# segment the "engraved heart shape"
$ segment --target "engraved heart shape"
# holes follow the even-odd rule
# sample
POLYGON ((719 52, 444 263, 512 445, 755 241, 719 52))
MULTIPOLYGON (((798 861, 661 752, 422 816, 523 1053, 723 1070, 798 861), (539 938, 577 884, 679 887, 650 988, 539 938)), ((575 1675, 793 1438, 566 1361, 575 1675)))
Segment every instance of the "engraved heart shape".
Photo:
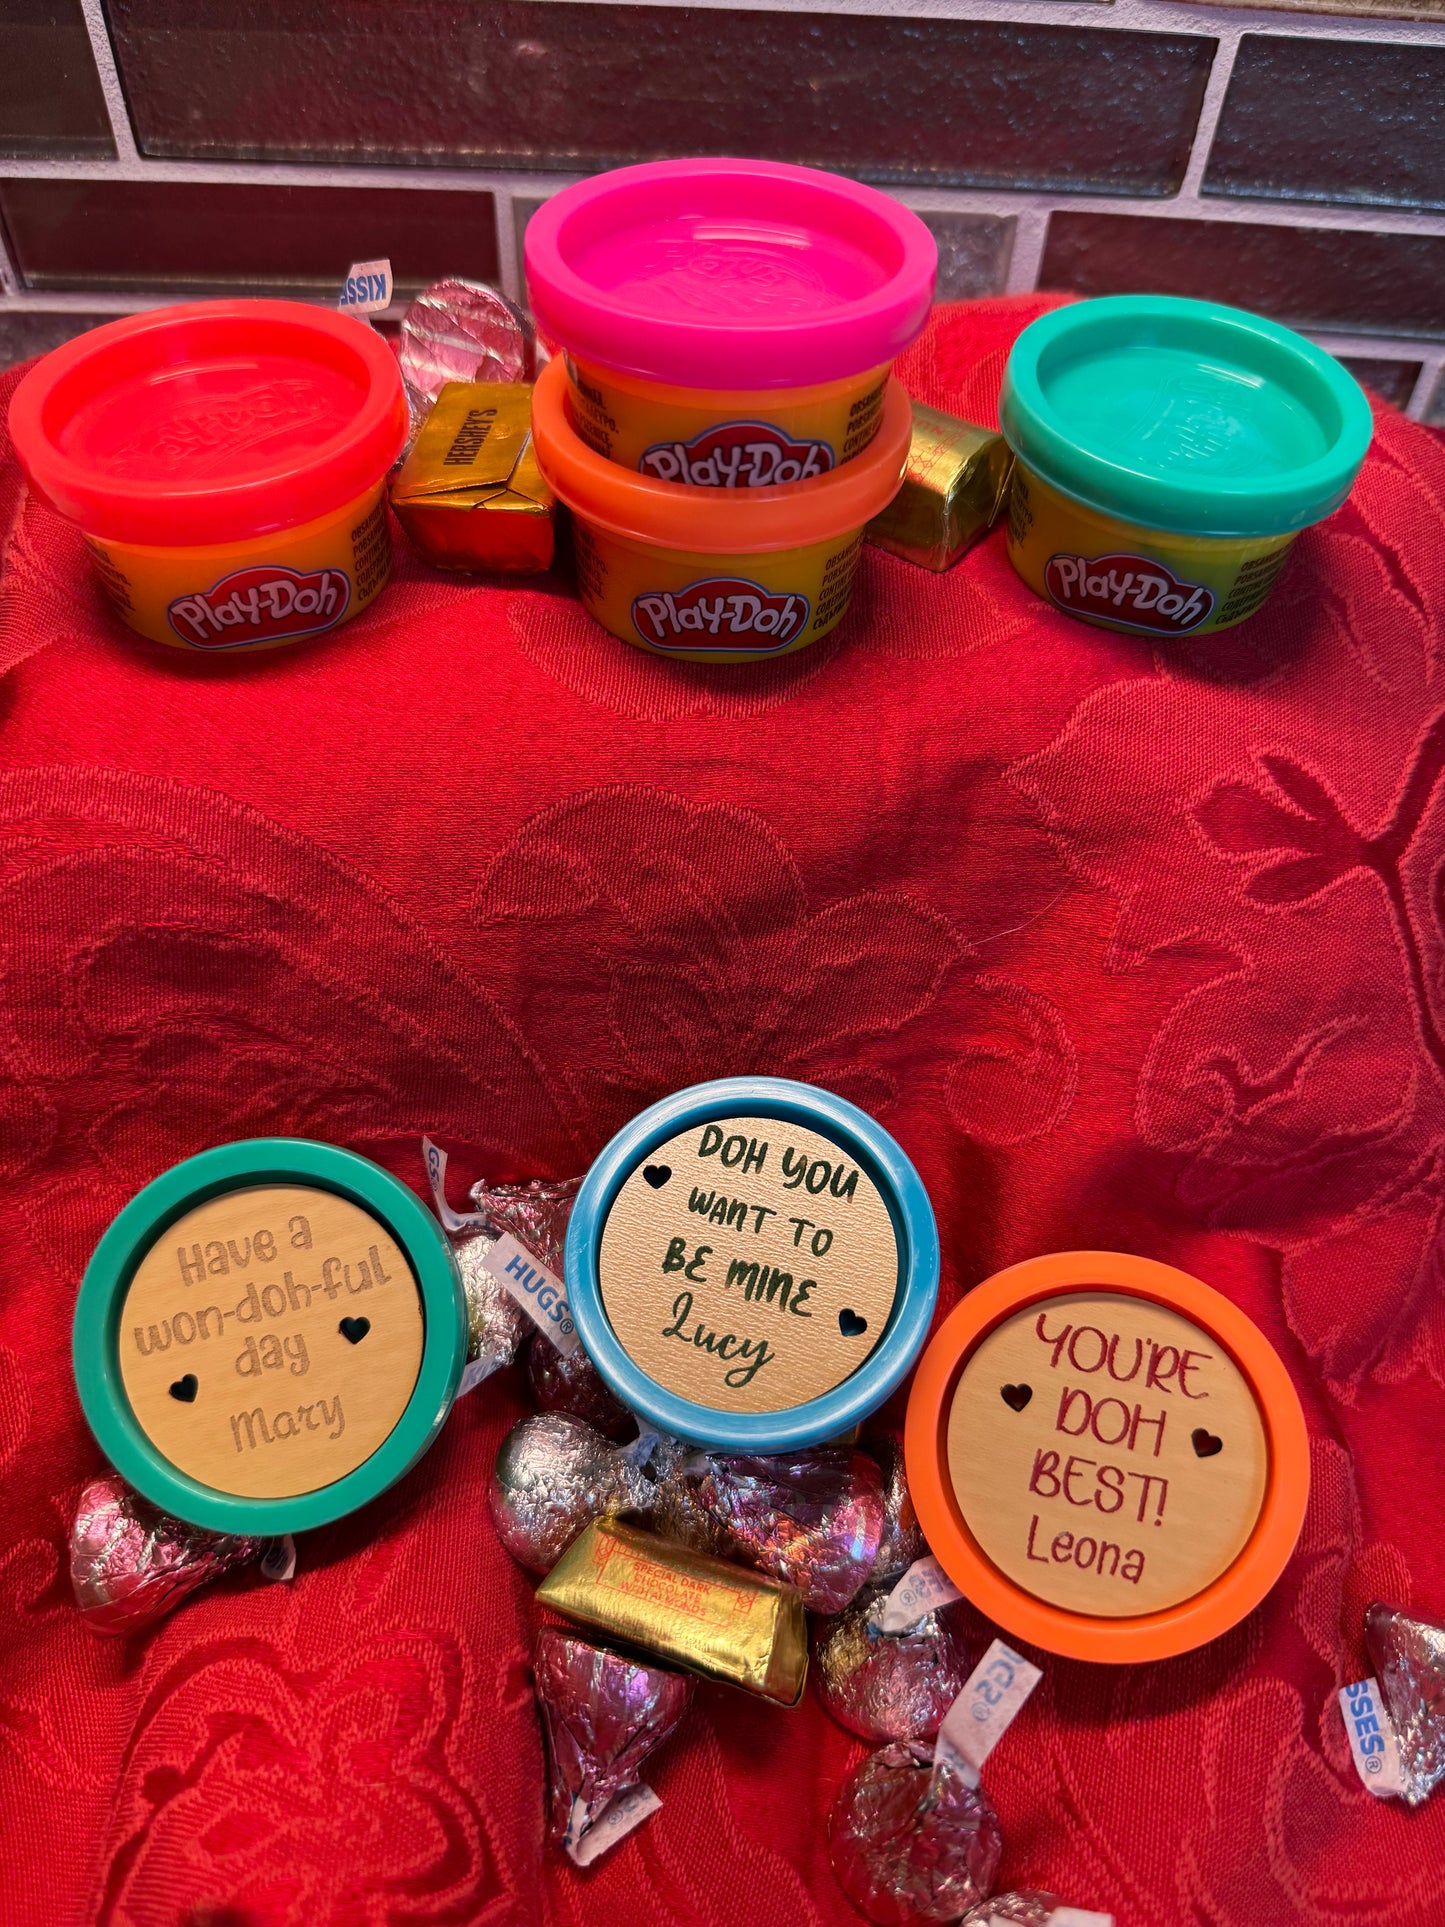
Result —
POLYGON ((357 1344, 366 1336, 370 1329, 370 1321, 365 1317, 348 1317, 340 1319, 339 1328, 342 1335, 353 1345, 357 1344))
POLYGON ((1223 1443, 1222 1439, 1201 1427, 1194 1430, 1191 1434, 1191 1442, 1196 1455, 1201 1458, 1211 1457, 1221 1452, 1223 1443))
POLYGON ((840 1332, 844 1337, 855 1337, 865 1333, 868 1328, 868 1321, 850 1308, 845 1308, 839 1311, 838 1320, 840 1332))
POLYGON ((660 1189, 668 1183, 672 1175, 671 1167, 664 1165, 649 1165, 644 1167, 643 1174, 646 1183, 655 1190, 660 1189))
POLYGON ((1026 1384, 1004 1384, 1001 1388, 1001 1395, 1005 1403, 1016 1412, 1023 1412, 1033 1397, 1033 1388, 1026 1384))
POLYGON ((198 1391, 198 1379, 194 1373, 187 1373, 181 1378, 171 1383, 168 1389, 171 1396, 179 1402, 190 1403, 195 1401, 198 1391))

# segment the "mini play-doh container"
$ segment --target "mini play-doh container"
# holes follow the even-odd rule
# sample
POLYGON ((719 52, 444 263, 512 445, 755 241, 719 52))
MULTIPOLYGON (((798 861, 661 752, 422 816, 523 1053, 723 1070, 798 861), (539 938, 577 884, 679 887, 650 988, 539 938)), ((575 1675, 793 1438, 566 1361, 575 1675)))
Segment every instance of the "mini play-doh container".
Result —
POLYGON ((102 1450, 129 1484, 169 1515, 213 1531, 264 1536, 322 1526, 371 1501, 408 1470, 433 1443, 456 1395, 466 1355, 466 1305, 456 1264, 438 1222, 405 1185, 364 1157, 315 1141, 275 1138, 224 1144, 189 1158, 152 1181, 124 1207, 101 1238, 82 1280, 73 1320, 73 1364, 82 1410, 102 1450))
POLYGON ((1163 636, 1205 634, 1233 626, 1263 606, 1300 531, 1329 515, 1347 497, 1370 443, 1372 416, 1360 387, 1338 361, 1291 330, 1240 310, 1174 297, 1120 296, 1069 304, 1042 316, 1021 333, 1009 356, 1000 403, 1000 425, 1016 457, 1007 537, 1010 559, 1024 582, 1056 607, 1087 622, 1126 632, 1163 636))
POLYGON ((639 1114, 605 1147, 586 1175, 570 1218, 565 1261, 569 1301, 583 1346, 606 1382, 627 1406, 674 1436, 735 1451, 774 1453, 839 1437, 885 1400, 910 1369, 927 1335, 937 1293, 940 1247, 924 1184, 901 1148, 871 1117, 845 1100, 806 1084, 765 1076, 712 1081, 674 1094, 639 1114))
POLYGON ((566 354, 572 422, 590 448, 622 466, 678 485, 734 489, 767 487, 818 476, 857 457, 877 431, 891 361, 921 333, 930 309, 938 259, 932 235, 915 214, 879 191, 821 171, 771 162, 709 159, 657 162, 615 170, 561 191, 533 215, 524 238, 528 284, 540 330, 566 354))
POLYGON ((1188 1273, 1148 1258, 1111 1251, 1072 1251, 1020 1261, 974 1287, 933 1334, 910 1389, 905 1435, 908 1486, 929 1547, 963 1594, 1011 1635, 1070 1658, 1117 1663, 1149 1662, 1187 1652, 1225 1633, 1259 1605, 1285 1569, 1302 1529, 1310 1485, 1309 1441, 1300 1401, 1283 1362, 1264 1334, 1232 1301, 1188 1273))
POLYGON ((901 482, 912 430, 908 398, 896 381, 889 384, 881 427, 865 452, 843 468, 812 480, 732 493, 723 502, 703 491, 631 472, 591 451, 577 436, 566 416, 566 370, 555 360, 539 376, 533 403, 534 445, 544 478, 572 512, 579 595, 585 607, 612 635, 654 653, 690 661, 738 663, 795 653, 831 631, 848 607, 865 524, 891 501, 901 482))
POLYGON ((34 492, 81 531, 101 585, 124 622, 152 640, 198 653, 270 648, 329 630, 360 612, 384 587, 392 562, 383 484, 406 434, 407 410, 395 359, 380 336, 354 319, 298 302, 241 301, 185 304, 109 323, 50 353, 17 386, 8 419, 15 450, 34 492))

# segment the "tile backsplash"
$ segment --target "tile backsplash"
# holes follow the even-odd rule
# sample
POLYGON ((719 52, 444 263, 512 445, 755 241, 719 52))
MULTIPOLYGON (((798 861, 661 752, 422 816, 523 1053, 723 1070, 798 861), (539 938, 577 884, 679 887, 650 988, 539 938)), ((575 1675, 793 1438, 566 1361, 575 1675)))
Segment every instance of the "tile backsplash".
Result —
POLYGON ((939 238, 941 295, 962 297, 1041 286, 1082 292, 1173 291, 1235 302, 1293 322, 1333 348, 1384 398, 1425 418, 1445 416, 1445 0, 1314 0, 1310 11, 1164 0, 830 0, 830 4, 612 4, 610 0, 287 0, 7 0, 0 15, 0 362, 29 354, 108 315, 183 293, 253 288, 325 298, 352 259, 390 254, 400 290, 448 271, 494 281, 518 296, 525 220, 562 181, 631 159, 723 151, 828 166, 901 194, 939 238))

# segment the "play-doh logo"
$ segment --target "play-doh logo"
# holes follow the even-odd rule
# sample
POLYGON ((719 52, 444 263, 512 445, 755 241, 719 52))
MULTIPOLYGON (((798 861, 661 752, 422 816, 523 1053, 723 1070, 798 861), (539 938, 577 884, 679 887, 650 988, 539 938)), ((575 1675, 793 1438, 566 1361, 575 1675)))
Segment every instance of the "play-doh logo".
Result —
POLYGON ((810 613, 809 599, 794 593, 774 594, 744 579, 718 578, 695 583, 678 592, 643 593, 634 599, 631 614, 638 632, 649 644, 664 650, 770 653, 786 647, 802 633, 810 613))
POLYGON ((732 488, 769 486, 808 479, 829 471, 835 465, 832 447, 823 441, 795 441, 771 425, 753 422, 727 423, 707 429, 687 443, 671 442, 652 445, 641 457, 639 471, 662 480, 703 487, 732 488))
POLYGON ((1089 558, 1074 554, 1054 554, 1045 570, 1045 585, 1052 600, 1062 608, 1153 633, 1182 634, 1197 628, 1215 609, 1215 594, 1203 585, 1179 580, 1158 561, 1126 553, 1089 558))
POLYGON ((205 592, 181 596, 170 603, 167 614, 173 631, 188 645, 201 649, 223 649, 300 637, 327 629, 341 619, 350 601, 351 583, 345 572, 330 567, 305 575, 280 565, 259 565, 231 574, 205 592))

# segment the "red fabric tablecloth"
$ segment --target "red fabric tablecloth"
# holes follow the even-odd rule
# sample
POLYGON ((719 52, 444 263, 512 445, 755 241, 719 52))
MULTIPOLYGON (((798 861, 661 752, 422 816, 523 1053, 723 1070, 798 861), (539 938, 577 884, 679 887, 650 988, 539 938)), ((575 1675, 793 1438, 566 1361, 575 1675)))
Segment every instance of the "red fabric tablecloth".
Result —
MULTIPOLYGON (((747 669, 664 664, 607 639, 555 581, 506 590, 443 579, 399 548, 396 582, 376 607, 324 644, 203 665, 134 641, 102 611, 77 538, 1 471, 0 686, 0 1833, 0 1918, 19 1927, 332 1927, 533 1922, 610 1927, 832 1927, 857 1920, 828 1870, 824 1816, 861 1749, 812 1702, 784 1713, 710 1686, 651 1772, 663 1809, 599 1868, 580 1875, 542 1844, 541 1745, 529 1687, 530 1583, 497 1546, 484 1497, 495 1443, 527 1406, 515 1372, 460 1403, 430 1457, 371 1511, 305 1540, 291 1587, 233 1576, 131 1642, 93 1638, 72 1608, 64 1547, 77 1490, 100 1464, 71 1386, 68 1323, 79 1274, 110 1215, 162 1167, 217 1141, 277 1131, 354 1146, 421 1188, 420 1132, 452 1149, 456 1177, 575 1174, 635 1109, 687 1082, 756 1070, 817 1081, 877 1113, 919 1165, 943 1232, 943 1308, 996 1267, 1061 1246, 1116 1246, 1184 1265, 1236 1299, 1282 1351, 1312 1430, 1314 1491, 1300 1548, 1268 1602, 1230 1636, 1177 1662, 1111 1670, 1056 1661, 987 1769, 1005 1832, 1004 1884, 1044 1884, 1131 1927, 1435 1924, 1445 1918, 1445 1797, 1418 1813, 1368 1798, 1352 1771, 1334 1694, 1363 1671, 1361 1608, 1374 1595, 1445 1612, 1441 1458, 1445 1340, 1439 1233, 1445 1142, 1445 458, 1430 434, 1386 410, 1353 500, 1300 547, 1269 609, 1236 633, 1157 648, 1075 624, 1026 592, 995 536, 943 579, 868 551, 848 622, 804 656, 747 669)), ((942 310, 904 371, 919 396, 991 420, 1005 349, 1038 300, 942 310)))

